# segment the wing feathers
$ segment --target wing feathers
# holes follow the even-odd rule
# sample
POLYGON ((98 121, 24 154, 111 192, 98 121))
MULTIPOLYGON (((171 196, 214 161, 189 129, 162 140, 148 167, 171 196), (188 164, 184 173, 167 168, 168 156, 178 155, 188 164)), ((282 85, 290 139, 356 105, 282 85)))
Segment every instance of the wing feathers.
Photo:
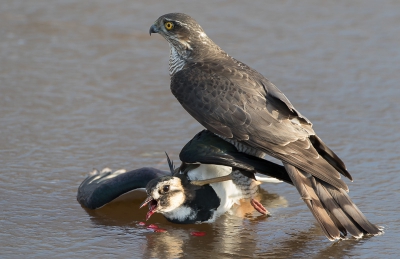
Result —
POLYGON ((351 179, 342 161, 317 137, 313 137, 314 133, 311 123, 297 111, 282 92, 260 74, 243 64, 230 58, 224 58, 213 61, 190 63, 183 69, 175 74, 171 79, 171 91, 189 113, 205 127, 215 133, 226 138, 232 138, 258 148, 269 154, 285 161, 339 188, 348 189, 347 185, 339 179, 338 171, 351 179))
POLYGON ((111 171, 110 169, 101 171, 100 173, 96 171, 96 173, 87 177, 78 188, 77 199, 81 204, 90 209, 96 209, 101 207, 123 194, 139 188, 145 188, 148 182, 149 182, 153 179, 170 174, 170 173, 149 167, 145 167, 127 172, 126 170, 111 171))
POLYGON ((351 175, 350 174, 347 170, 345 165, 341 159, 316 135, 311 135, 310 138, 311 143, 318 152, 318 153, 322 155, 326 161, 342 174, 351 180, 353 180, 351 175))
POLYGON ((259 148, 268 154, 288 163, 291 164, 300 169, 315 176, 316 177, 338 188, 342 188, 348 192, 348 187, 344 181, 340 179, 340 174, 325 160, 321 157, 319 155, 312 147, 307 149, 303 147, 305 147, 304 141, 309 142, 309 140, 307 139, 303 141, 299 140, 282 147, 273 147, 273 153, 269 150, 267 150, 260 145, 254 144, 255 147, 259 148))

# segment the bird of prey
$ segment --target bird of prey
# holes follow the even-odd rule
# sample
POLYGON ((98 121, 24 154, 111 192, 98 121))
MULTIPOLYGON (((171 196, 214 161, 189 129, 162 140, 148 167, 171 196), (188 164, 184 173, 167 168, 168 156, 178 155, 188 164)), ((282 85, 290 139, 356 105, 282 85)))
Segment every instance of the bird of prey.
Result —
POLYGON ((201 222, 212 222, 220 215, 231 209, 233 205, 243 199, 248 199, 253 207, 262 214, 267 214, 267 211, 260 202, 255 199, 258 188, 259 180, 267 182, 277 182, 276 179, 255 176, 255 171, 291 183, 291 181, 283 167, 268 161, 239 152, 233 145, 225 141, 208 131, 201 131, 181 150, 180 157, 183 162, 180 167, 174 169, 169 159, 170 172, 166 172, 153 168, 148 167, 137 169, 132 171, 103 169, 100 173, 96 171, 82 182, 78 189, 77 200, 84 206, 90 209, 98 209, 123 194, 139 188, 145 188, 148 196, 141 206, 148 205, 149 209, 146 219, 156 212, 161 213, 171 222, 185 224, 201 222))
POLYGON ((180 13, 172 13, 160 16, 150 28, 150 33, 158 33, 166 39, 170 46, 169 67, 171 91, 186 111, 208 130, 236 146, 241 152, 262 157, 267 154, 282 161, 288 175, 329 240, 341 239, 347 232, 357 237, 367 234, 375 235, 381 233, 380 229, 369 222, 356 206, 347 206, 351 202, 347 195, 348 187, 341 178, 341 174, 352 180, 351 176, 342 160, 317 136, 312 127, 312 123, 295 108, 284 94, 266 78, 254 69, 230 56, 210 39, 199 24, 190 16, 180 13))

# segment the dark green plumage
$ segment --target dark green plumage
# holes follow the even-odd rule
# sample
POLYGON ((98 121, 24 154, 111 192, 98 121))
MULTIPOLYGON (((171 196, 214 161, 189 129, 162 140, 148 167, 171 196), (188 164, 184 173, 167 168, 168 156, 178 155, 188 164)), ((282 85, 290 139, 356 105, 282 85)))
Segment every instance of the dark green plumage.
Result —
POLYGON ((287 183, 292 184, 291 180, 283 166, 258 157, 249 155, 242 152, 239 152, 235 146, 225 141, 209 131, 204 130, 194 136, 193 139, 184 146, 179 155, 181 160, 187 163, 213 164, 229 166, 242 171, 254 172, 258 172, 265 175, 276 178, 287 183))

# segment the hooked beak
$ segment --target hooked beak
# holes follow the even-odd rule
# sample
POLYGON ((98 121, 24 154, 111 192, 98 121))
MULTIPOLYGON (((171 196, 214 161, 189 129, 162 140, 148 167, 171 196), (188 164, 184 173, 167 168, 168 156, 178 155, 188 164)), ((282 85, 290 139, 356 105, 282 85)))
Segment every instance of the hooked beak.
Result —
POLYGON ((150 27, 149 34, 151 35, 153 33, 158 33, 158 29, 156 25, 154 24, 150 27))

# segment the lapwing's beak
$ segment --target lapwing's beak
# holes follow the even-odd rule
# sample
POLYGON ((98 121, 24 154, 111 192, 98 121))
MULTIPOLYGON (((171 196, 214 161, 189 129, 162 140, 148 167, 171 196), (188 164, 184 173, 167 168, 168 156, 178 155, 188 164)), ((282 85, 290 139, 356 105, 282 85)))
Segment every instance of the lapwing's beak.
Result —
POLYGON ((145 201, 141 204, 140 208, 141 208, 148 204, 149 206, 149 210, 147 214, 146 215, 146 221, 156 212, 157 208, 157 201, 152 198, 154 197, 148 196, 145 201))
POLYGON ((144 207, 146 205, 154 199, 150 196, 148 196, 144 202, 140 205, 140 208, 144 207))

